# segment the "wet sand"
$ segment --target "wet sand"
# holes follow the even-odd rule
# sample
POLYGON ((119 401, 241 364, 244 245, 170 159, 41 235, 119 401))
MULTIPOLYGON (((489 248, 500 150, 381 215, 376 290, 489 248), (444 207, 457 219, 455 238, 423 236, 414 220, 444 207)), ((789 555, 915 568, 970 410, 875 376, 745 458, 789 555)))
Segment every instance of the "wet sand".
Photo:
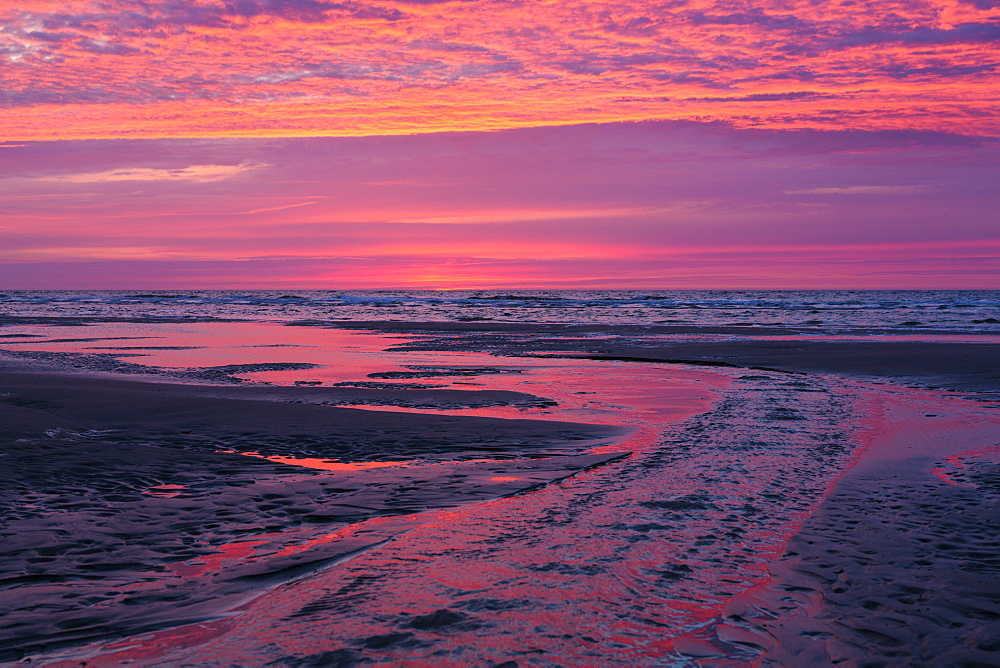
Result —
MULTIPOLYGON (((494 390, 277 387, 180 384, 163 378, 133 381, 6 363, 0 366, 0 434, 5 474, 2 572, 11 574, 0 594, 10 614, 0 633, 0 661, 212 619, 266 590, 379 546, 408 528, 407 516, 432 508, 449 508, 517 493, 617 459, 622 453, 584 454, 596 445, 615 442, 625 429, 583 424, 366 411, 335 406, 356 403, 430 407, 544 405, 546 397, 494 390), (394 461, 425 461, 425 466, 314 471, 240 453, 346 461, 359 467, 394 461), (388 520, 366 527, 358 521, 377 516, 388 520)), ((836 458, 855 452, 854 464, 831 488, 818 484, 809 494, 828 494, 770 563, 771 582, 734 597, 723 614, 695 632, 663 640, 661 662, 721 666, 756 661, 765 665, 995 665, 1000 662, 1000 601, 994 593, 997 571, 997 451, 1000 435, 993 396, 1000 385, 1000 347, 990 343, 775 341, 655 341, 638 331, 520 326, 501 328, 382 323, 385 330, 449 334, 408 344, 414 350, 480 350, 503 354, 550 355, 765 370, 771 379, 786 374, 790 392, 821 392, 807 382, 796 388, 796 374, 837 374, 849 379, 886 381, 884 387, 846 380, 855 399, 868 405, 868 422, 854 445, 838 444, 836 458), (953 389, 978 401, 895 387, 893 383, 953 389)), ((793 504, 795 489, 785 488, 771 502, 793 504)), ((795 424, 794 409, 775 424, 795 424)))
POLYGON ((895 391, 876 395, 884 418, 869 433, 870 446, 788 544, 785 554, 769 566, 773 582, 734 600, 711 639, 749 644, 764 650, 760 665, 875 665, 1000 666, 1000 557, 1000 420, 995 410, 920 392, 895 391))
POLYGON ((878 406, 861 440, 856 460, 837 482, 826 499, 789 540, 784 554, 768 565, 772 582, 735 598, 716 622, 695 633, 674 639, 674 654, 702 665, 728 665, 742 648, 760 653, 754 664, 770 666, 835 665, 1000 665, 1000 559, 1000 417, 1000 346, 994 343, 950 343, 911 341, 824 341, 808 340, 648 341, 637 335, 605 328, 603 341, 549 336, 529 344, 505 334, 467 333, 486 325, 465 328, 461 340, 429 339, 415 344, 420 348, 456 346, 488 347, 509 352, 531 348, 598 359, 718 365, 783 371, 794 374, 831 374, 878 383, 857 384, 858 398, 878 406), (946 391, 938 392, 903 389, 901 385, 946 391))
POLYGON ((335 530, 373 517, 402 516, 516 494, 618 458, 625 453, 582 454, 586 449, 616 441, 629 429, 584 424, 368 411, 321 404, 377 400, 405 405, 483 405, 538 401, 529 395, 469 390, 382 390, 342 388, 233 387, 179 384, 151 378, 144 382, 19 365, 0 361, 0 452, 4 473, 0 482, 0 572, 4 573, 0 605, 6 612, 0 631, 0 660, 15 660, 26 654, 188 623, 211 617, 254 594, 386 540, 406 524, 371 534, 329 537, 335 530), (328 472, 292 464, 319 466, 331 459, 328 472), (421 462, 420 466, 378 466, 399 462, 421 462), (275 461, 240 454, 275 455, 275 461))

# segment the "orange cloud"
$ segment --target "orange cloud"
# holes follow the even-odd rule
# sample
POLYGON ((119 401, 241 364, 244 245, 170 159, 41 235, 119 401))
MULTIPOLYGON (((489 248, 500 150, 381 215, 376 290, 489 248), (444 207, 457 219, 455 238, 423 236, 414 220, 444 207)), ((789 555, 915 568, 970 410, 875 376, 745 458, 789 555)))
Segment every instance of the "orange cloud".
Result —
POLYGON ((897 195, 911 194, 925 190, 924 186, 875 185, 874 185, 863 185, 859 186, 833 187, 825 187, 797 190, 786 190, 784 194, 844 195, 898 194, 897 195))
POLYGON ((869 0, 838 2, 696 0, 670 8, 649 0, 627 3, 575 0, 557 3, 479 2, 414 3, 402 2, 338 3, 319 0, 225 3, 220 0, 168 0, 162 3, 103 2, 29 0, 0 12, 0 59, 5 60, 3 131, 10 140, 130 137, 361 136, 660 119, 721 120, 743 127, 940 130, 970 134, 997 134, 995 74, 1000 12, 988 4, 946 0, 869 0))

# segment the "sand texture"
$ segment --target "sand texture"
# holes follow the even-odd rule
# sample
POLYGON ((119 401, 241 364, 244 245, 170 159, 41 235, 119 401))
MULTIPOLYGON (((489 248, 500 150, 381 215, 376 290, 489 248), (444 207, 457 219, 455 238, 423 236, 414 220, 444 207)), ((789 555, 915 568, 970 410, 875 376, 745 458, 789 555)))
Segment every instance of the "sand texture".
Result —
POLYGON ((592 340, 578 338, 585 328, 564 335, 555 328, 530 342, 513 328, 490 332, 487 325, 460 326, 458 335, 408 344, 417 349, 485 348, 515 354, 530 350, 535 354, 759 369, 803 375, 826 374, 891 384, 856 385, 857 399, 878 404, 857 460, 831 490, 828 497, 789 540, 785 554, 769 565, 772 583, 735 598, 721 618, 698 633, 674 639, 678 659, 705 665, 729 665, 742 649, 760 652, 759 666, 863 665, 868 666, 1000 666, 1000 443, 1000 419, 995 401, 1000 397, 1000 348, 997 344, 862 340, 854 341, 774 340, 666 341, 606 327, 592 340), (944 390, 948 393, 903 390, 892 384, 944 390))
POLYGON ((714 665, 712 657, 723 657, 734 645, 754 648, 762 654, 756 663, 763 666, 1000 666, 1000 462, 1000 420, 994 411, 965 402, 898 392, 876 395, 884 410, 868 449, 788 543, 784 554, 768 566, 773 581, 734 599, 719 622, 699 638, 683 639, 677 646, 684 653, 714 665))
MULTIPOLYGON (((30 653, 207 619, 261 591, 389 539, 407 524, 382 525, 378 532, 331 536, 337 529, 371 517, 406 516, 431 508, 455 506, 518 493, 620 457, 622 453, 580 455, 585 448, 612 440, 626 430, 581 424, 365 411, 316 405, 353 392, 389 398, 390 391, 311 388, 230 388, 133 381, 5 367, 0 370, 0 458, 4 473, 0 485, 0 572, 4 573, 0 604, 6 615, 0 630, 0 660, 11 661, 30 653), (372 464, 401 460, 421 465, 319 471, 242 455, 238 452, 372 464)), ((480 392, 445 391, 446 401, 479 400, 480 392)))
MULTIPOLYGON (((397 350, 488 353, 503 357, 578 358, 608 364, 703 370, 721 379, 683 422, 644 430, 570 422, 448 415, 446 409, 546 410, 550 398, 521 391, 432 387, 440 379, 462 376, 430 366, 383 372, 338 386, 286 387, 237 383, 233 374, 256 370, 221 365, 178 378, 108 356, 23 353, 0 365, 0 550, 1 662, 30 657, 34 665, 76 665, 78 657, 110 665, 128 656, 145 663, 235 665, 345 665, 442 660, 442 665, 919 666, 1000 666, 1000 423, 995 404, 1000 383, 1000 345, 984 342, 663 339, 678 329, 474 323, 379 323, 383 331, 423 333, 397 350), (618 444, 637 432, 641 449, 630 458, 618 444), (430 409, 425 413, 363 410, 350 405, 430 409), (81 364, 86 372, 69 373, 39 364, 81 364)), ((719 328, 694 334, 763 335, 762 328, 719 328)), ((639 396, 627 420, 656 407, 639 396)), ((599 373, 586 393, 601 394, 599 373)), ((623 408, 602 404, 604 417, 623 408)))

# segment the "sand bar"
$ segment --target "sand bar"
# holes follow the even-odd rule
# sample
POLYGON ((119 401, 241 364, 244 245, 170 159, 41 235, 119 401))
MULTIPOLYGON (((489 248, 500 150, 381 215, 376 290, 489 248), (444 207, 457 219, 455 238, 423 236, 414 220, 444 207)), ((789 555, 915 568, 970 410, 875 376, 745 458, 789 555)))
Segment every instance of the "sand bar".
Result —
POLYGON ((713 630, 712 639, 756 646, 764 651, 759 665, 773 666, 878 663, 882 665, 986 666, 1000 664, 1000 558, 1000 418, 995 409, 919 391, 872 392, 871 398, 879 404, 883 418, 871 426, 870 446, 788 544, 785 554, 769 566, 773 582, 733 601, 722 624, 713 630))

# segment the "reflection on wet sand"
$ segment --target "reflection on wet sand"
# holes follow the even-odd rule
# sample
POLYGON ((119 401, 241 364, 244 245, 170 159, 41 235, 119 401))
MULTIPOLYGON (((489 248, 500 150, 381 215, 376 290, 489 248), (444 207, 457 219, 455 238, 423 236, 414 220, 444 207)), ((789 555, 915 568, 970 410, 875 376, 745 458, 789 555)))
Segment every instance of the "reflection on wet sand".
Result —
MULTIPOLYGON (((875 389, 835 378, 769 369, 696 368, 611 359, 499 357, 477 350, 390 350, 385 335, 310 328, 284 338, 300 348, 270 348, 290 329, 264 323, 133 326, 179 345, 150 347, 142 363, 170 367, 162 373, 212 368, 248 386, 175 386, 151 381, 144 403, 132 403, 141 383, 119 390, 110 379, 102 391, 150 411, 165 393, 178 396, 137 426, 106 414, 89 426, 94 452, 137 442, 168 464, 175 453, 203 467, 180 483, 159 468, 143 470, 134 487, 146 504, 104 496, 116 515, 152 525, 169 515, 169 530, 187 542, 171 559, 151 537, 144 545, 161 569, 137 588, 144 603, 129 610, 147 625, 130 624, 114 611, 133 599, 127 564, 116 576, 117 594, 100 602, 105 615, 88 626, 77 621, 68 597, 52 609, 70 624, 54 630, 27 615, 42 644, 28 647, 42 661, 221 665, 334 665, 360 663, 643 665, 700 660, 750 661, 766 648, 757 626, 737 620, 728 606, 769 583, 768 569, 868 441, 867 428, 881 419, 875 389), (177 614, 179 594, 196 603, 177 614)), ((54 383, 43 410, 26 379, 8 402, 51 418, 96 419, 84 385, 77 394, 54 383)), ((56 487, 36 505, 70 513, 100 541, 110 525, 97 507, 67 505, 75 492, 56 487)), ((82 457, 84 432, 52 423, 47 447, 58 457, 82 457)), ((24 528, 68 516, 24 511, 24 528)), ((36 349, 57 354, 83 351, 49 339, 36 349)), ((936 474, 954 483, 942 466, 960 467, 965 459, 946 459, 936 474)))
POLYGON ((254 452, 223 451, 226 452, 259 458, 278 463, 318 470, 329 471, 360 471, 377 468, 406 466, 405 462, 390 461, 360 462, 347 463, 334 460, 294 457, 275 455, 269 456, 254 452))

